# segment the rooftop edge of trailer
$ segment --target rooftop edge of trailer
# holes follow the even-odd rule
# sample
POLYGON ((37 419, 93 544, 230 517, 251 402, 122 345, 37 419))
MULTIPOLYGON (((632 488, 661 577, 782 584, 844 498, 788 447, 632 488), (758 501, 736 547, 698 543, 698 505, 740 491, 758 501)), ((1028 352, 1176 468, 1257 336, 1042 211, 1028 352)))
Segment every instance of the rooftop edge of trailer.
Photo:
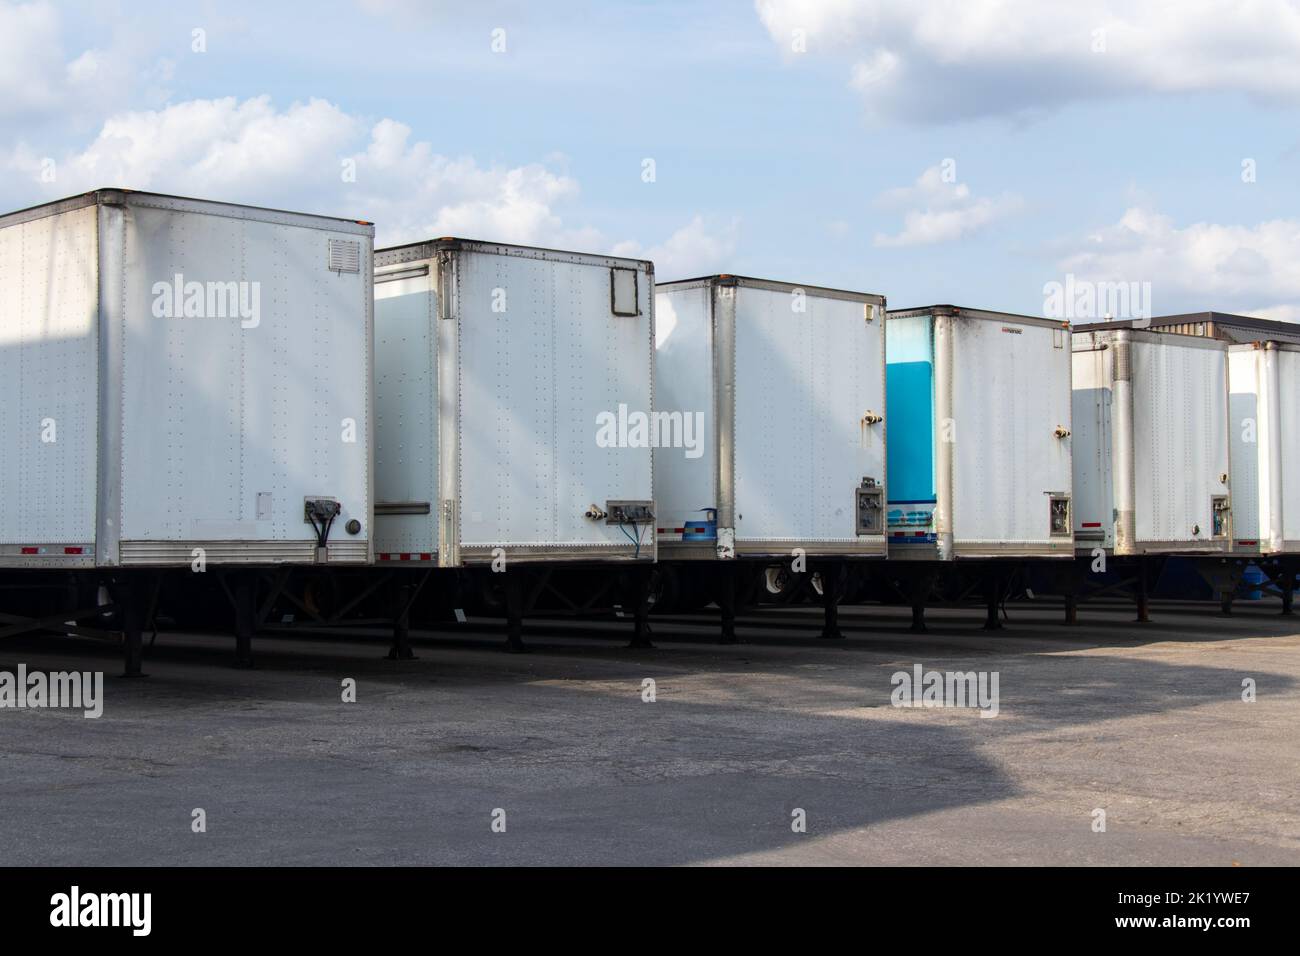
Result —
POLYGON ((751 288, 785 292, 801 290, 808 294, 820 297, 868 303, 879 306, 883 309, 886 305, 886 296, 878 294, 777 280, 773 280, 723 273, 711 275, 657 283, 657 289, 666 292, 717 285, 722 287, 751 288))
POLYGON ((461 250, 514 257, 585 264, 605 264, 611 267, 633 268, 653 274, 655 265, 651 260, 533 246, 454 237, 441 237, 375 249, 374 264, 376 269, 429 259, 439 252, 461 250))
POLYGON ((889 309, 887 318, 903 318, 926 315, 944 315, 996 321, 1001 319, 1014 320, 1020 324, 1030 324, 1043 327, 1071 329, 1071 324, 1067 321, 1007 312, 960 307, 945 303, 937 303, 932 305, 889 309))
POLYGON ((94 205, 133 205, 212 215, 224 215, 231 218, 323 229, 373 237, 375 232, 373 222, 212 200, 115 187, 103 187, 0 215, 0 228, 29 222, 94 205))

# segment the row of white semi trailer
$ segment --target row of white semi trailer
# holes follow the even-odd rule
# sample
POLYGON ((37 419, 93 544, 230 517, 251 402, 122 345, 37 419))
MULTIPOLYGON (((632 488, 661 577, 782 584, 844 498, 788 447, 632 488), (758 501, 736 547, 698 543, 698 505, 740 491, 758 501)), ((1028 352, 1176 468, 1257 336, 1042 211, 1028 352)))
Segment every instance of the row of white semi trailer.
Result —
POLYGON ((1167 555, 1186 555, 1226 598, 1248 561, 1266 569, 1289 607, 1300 544, 1300 464, 1294 439, 1300 347, 1121 328, 1075 331, 1062 321, 947 306, 887 311, 884 296, 726 275, 657 284, 651 262, 444 237, 375 251, 371 223, 112 189, 0 216, 0 637, 45 629, 122 642, 128 674, 141 672, 141 635, 158 618, 232 617, 239 662, 249 663, 254 631, 295 623, 391 623, 395 657, 409 656, 410 618, 472 607, 504 616, 509 647, 520 649, 524 613, 626 610, 638 644, 647 642, 647 611, 719 605, 724 640, 735 640, 735 609, 758 599, 809 594, 825 606, 824 636, 838 636, 837 605, 850 599, 908 603, 920 629, 926 604, 978 595, 993 627, 1005 597, 1028 582, 1064 597, 1068 622, 1081 596, 1119 590, 1134 596, 1145 619, 1149 581, 1167 555))

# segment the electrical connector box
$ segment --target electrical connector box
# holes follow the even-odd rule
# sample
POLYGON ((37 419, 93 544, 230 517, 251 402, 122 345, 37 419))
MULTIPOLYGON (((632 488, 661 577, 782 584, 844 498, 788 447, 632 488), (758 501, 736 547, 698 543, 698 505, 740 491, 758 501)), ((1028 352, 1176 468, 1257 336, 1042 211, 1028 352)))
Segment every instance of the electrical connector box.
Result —
POLYGON ((884 525, 884 511, 883 488, 875 484, 874 479, 864 478, 861 486, 856 489, 856 505, 857 523, 856 532, 858 536, 883 534, 884 525))
POLYGON ((654 520, 653 502, 645 500, 611 500, 606 502, 605 509, 607 513, 606 524, 616 525, 621 524, 635 524, 648 523, 654 520))

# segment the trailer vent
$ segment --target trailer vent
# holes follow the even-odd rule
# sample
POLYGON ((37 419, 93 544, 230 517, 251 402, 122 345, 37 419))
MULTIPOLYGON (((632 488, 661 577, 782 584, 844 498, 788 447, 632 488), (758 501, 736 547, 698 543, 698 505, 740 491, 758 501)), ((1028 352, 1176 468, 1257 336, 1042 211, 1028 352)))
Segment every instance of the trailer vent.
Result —
POLYGON ((330 238, 328 242, 328 267, 330 271, 341 273, 360 273, 361 245, 358 241, 330 238))
POLYGON ((611 309, 614 314, 620 316, 639 316, 638 295, 638 278, 636 269, 612 268, 610 272, 611 280, 611 309))

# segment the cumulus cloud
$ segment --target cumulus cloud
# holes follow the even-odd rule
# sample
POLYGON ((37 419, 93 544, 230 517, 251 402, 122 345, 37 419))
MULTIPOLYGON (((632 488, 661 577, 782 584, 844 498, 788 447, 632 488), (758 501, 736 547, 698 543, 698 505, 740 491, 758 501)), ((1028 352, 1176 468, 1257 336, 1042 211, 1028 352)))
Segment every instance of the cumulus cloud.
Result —
POLYGON ((653 260, 658 281, 669 281, 706 275, 727 270, 727 260, 734 254, 738 222, 732 221, 720 227, 711 227, 702 216, 697 216, 660 243, 647 248, 634 241, 619 242, 613 247, 612 254, 653 260))
POLYGON ((903 228, 894 235, 876 234, 874 244, 883 247, 897 247, 932 244, 957 240, 978 231, 988 224, 1018 211, 1023 205, 1020 198, 1012 194, 1004 194, 998 197, 975 197, 967 184, 956 182, 953 175, 946 174, 944 164, 939 164, 925 170, 911 186, 890 190, 878 197, 877 206, 903 210, 903 228))
POLYGON ((390 118, 371 123, 319 98, 278 108, 267 95, 241 100, 231 97, 180 102, 158 110, 129 111, 110 117, 87 145, 56 158, 54 181, 40 182, 44 158, 24 143, 14 147, 2 162, 39 192, 21 197, 23 202, 36 202, 101 187, 116 186, 373 220, 381 246, 445 235, 653 258, 670 275, 716 268, 734 247, 734 225, 712 232, 698 216, 661 243, 647 246, 632 239, 612 240, 590 225, 571 225, 563 213, 580 195, 577 181, 553 168, 563 157, 517 165, 483 165, 471 157, 448 157, 414 136, 409 126, 390 118))
POLYGON ((147 41, 136 33, 125 32, 103 49, 93 48, 74 54, 65 51, 59 8, 44 0, 22 4, 0 2, 0 119, 30 120, 91 112, 130 89, 142 90, 151 97, 165 96, 164 85, 169 82, 174 64, 165 58, 151 59, 146 52, 147 41))
POLYGON ((846 79, 874 113, 919 121, 944 120, 994 114, 1031 114, 1072 101, 1130 94, 1237 92, 1268 102, 1293 103, 1300 92, 1300 4, 1295 0, 1184 0, 1172 5, 1161 0, 1079 0, 1065 5, 1035 0, 756 0, 756 12, 778 47, 796 61, 800 44, 808 57, 838 57, 844 59, 846 79))
POLYGON ((1079 279, 1096 282, 1150 283, 1155 313, 1215 310, 1257 315, 1291 321, 1300 320, 1300 220, 1278 218, 1253 225, 1230 225, 1200 222, 1179 227, 1172 218, 1150 208, 1135 206, 1126 210, 1117 222, 1084 237, 1076 250, 1059 262, 1062 271, 1079 279))

